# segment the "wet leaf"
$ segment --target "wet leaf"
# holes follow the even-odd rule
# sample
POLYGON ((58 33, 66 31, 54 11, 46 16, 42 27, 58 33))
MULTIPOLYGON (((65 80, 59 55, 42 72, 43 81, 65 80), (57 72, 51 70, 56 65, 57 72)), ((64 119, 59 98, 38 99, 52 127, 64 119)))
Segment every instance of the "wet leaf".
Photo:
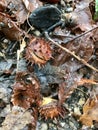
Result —
POLYGON ((0 106, 1 104, 0 113, 0 130, 9 130, 13 129, 20 130, 50 129, 63 129, 61 130, 70 129, 76 129, 78 130, 83 129, 83 125, 87 126, 89 130, 89 126, 93 125, 94 129, 98 129, 98 128, 94 123, 98 123, 98 103, 97 99, 98 89, 98 72, 92 71, 97 69, 89 69, 85 63, 92 65, 98 69, 98 27, 97 22, 93 21, 92 17, 92 13, 90 7, 90 2, 93 0, 78 0, 76 1, 64 0, 13 0, 1 0, 0 3, 0 106), (43 29, 44 26, 44 31, 54 23, 49 22, 51 20, 56 23, 61 20, 64 22, 64 25, 57 28, 49 33, 49 35, 57 44, 51 40, 51 44, 44 36, 43 29), (46 18, 50 15, 48 11, 50 11, 52 17, 57 13, 56 22, 53 17, 46 18), (65 48, 69 51, 64 52, 61 48, 65 48), (55 5, 48 5, 47 6, 47 2, 55 5), (81 63, 81 58, 86 61, 81 63), (41 28, 40 29, 40 35, 37 29, 41 28), (75 55, 80 58, 75 59, 75 55), (73 113, 70 117, 69 112, 73 113), (89 94, 91 98, 87 99, 89 94), (66 113, 66 107, 69 113, 66 113), (32 23, 28 20, 31 18, 32 23), (29 26, 29 22, 33 27, 29 26), (79 123, 79 116, 81 121, 79 123), (37 22, 35 18, 38 18, 37 22), (83 108, 83 114, 81 114, 83 108), (47 118, 47 121, 43 120, 47 118), (85 103, 86 99, 88 101, 85 103), (71 53, 67 53, 70 51, 71 53))
POLYGON ((7 2, 4 0, 0 0, 0 11, 3 12, 5 11, 3 10, 5 10, 7 6, 7 2))
POLYGON ((12 109, 7 115, 3 123, 2 124, 2 130, 6 130, 17 129, 22 129, 28 126, 28 124, 29 124, 33 123, 31 122, 34 121, 34 117, 30 114, 32 113, 28 111, 26 111, 22 108, 16 106, 12 108, 12 109))
POLYGON ((95 99, 96 98, 92 99, 88 99, 86 103, 84 104, 83 109, 83 115, 81 115, 80 120, 83 124, 89 126, 93 125, 93 121, 97 121, 98 123, 98 102, 97 98, 95 99))
POLYGON ((37 0, 19 0, 15 1, 17 0, 10 1, 12 0, 7 0, 7 6, 10 11, 15 17, 18 23, 18 25, 23 24, 26 19, 27 19, 29 12, 31 12, 38 7, 42 5, 41 2, 40 2, 37 0))
POLYGON ((41 6, 41 3, 37 0, 22 0, 27 10, 30 12, 34 11, 38 6, 41 6))
POLYGON ((10 16, 0 12, 0 23, 2 23, 0 27, 0 31, 3 32, 6 37, 11 40, 17 40, 21 39, 24 34, 25 34, 24 31, 21 30, 14 21, 11 20, 10 16))
MULTIPOLYGON (((88 62, 90 59, 93 53, 94 49, 94 43, 92 38, 93 36, 93 32, 91 32, 81 37, 66 44, 65 45, 66 41, 63 40, 62 45, 64 47, 68 49, 73 52, 81 58, 88 62)), ((62 51, 62 49, 56 47, 55 49, 54 47, 54 52, 53 57, 54 57, 53 61, 53 65, 57 65, 55 66, 61 65, 65 63, 67 63, 67 64, 71 62, 73 63, 74 62, 78 68, 80 65, 76 60, 73 59, 75 58, 71 58, 73 57, 64 51, 62 51), (71 61, 72 60, 74 61, 71 61)))

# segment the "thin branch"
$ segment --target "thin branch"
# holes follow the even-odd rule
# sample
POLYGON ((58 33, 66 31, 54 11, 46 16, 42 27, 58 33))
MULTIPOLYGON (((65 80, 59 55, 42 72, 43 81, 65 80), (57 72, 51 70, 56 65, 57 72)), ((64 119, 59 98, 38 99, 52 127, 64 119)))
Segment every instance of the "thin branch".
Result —
MULTIPOLYGON (((76 55, 74 54, 76 53, 72 52, 66 48, 62 46, 56 42, 52 39, 50 37, 48 34, 48 32, 45 32, 45 34, 46 38, 54 44, 59 47, 66 52, 74 57, 79 61, 81 62, 88 67, 93 70, 97 72, 98 72, 98 69, 97 69, 91 65, 89 64, 83 59, 76 55)), ((90 30, 81 35, 82 36, 86 34, 92 30, 90 30)), ((91 29, 94 30, 95 28, 91 29)), ((98 28, 97 26, 96 29, 97 28, 98 28)), ((79 37, 80 37, 80 36, 79 35, 79 37)))
POLYGON ((75 37, 70 40, 66 41, 65 44, 73 41, 79 38, 80 37, 84 36, 86 34, 98 28, 98 26, 96 27, 95 27, 79 35, 75 37))

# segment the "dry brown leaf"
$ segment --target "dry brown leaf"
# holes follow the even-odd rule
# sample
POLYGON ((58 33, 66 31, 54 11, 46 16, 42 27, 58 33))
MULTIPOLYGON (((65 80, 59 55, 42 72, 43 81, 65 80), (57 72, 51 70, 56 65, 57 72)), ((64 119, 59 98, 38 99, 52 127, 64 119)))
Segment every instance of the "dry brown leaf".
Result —
POLYGON ((41 5, 41 4, 42 3, 37 0, 22 0, 27 10, 30 12, 34 11, 35 9, 41 5))
POLYGON ((60 85, 59 83, 59 88, 58 95, 59 103, 58 101, 59 105, 60 105, 64 103, 65 99, 65 89, 66 85, 63 81, 60 85))
POLYGON ((0 0, 0 11, 3 12, 4 12, 5 8, 6 10, 7 4, 6 0, 0 0))
POLYGON ((91 13, 89 7, 90 0, 85 2, 84 0, 80 2, 81 6, 76 5, 78 6, 77 7, 75 11, 75 13, 77 16, 77 23, 79 28, 77 28, 77 32, 79 32, 80 29, 82 31, 80 32, 90 30, 92 28, 92 24, 93 22, 91 13), (82 7, 82 9, 77 8, 79 7, 82 7))
POLYGON ((83 123, 81 124, 85 124, 83 125, 89 126, 93 125, 93 121, 97 121, 98 123, 98 100, 96 99, 88 99, 86 103, 84 105, 83 109, 83 113, 79 120, 83 123))
POLYGON ((19 130, 22 129, 27 126, 29 125, 27 124, 30 124, 34 121, 34 117, 32 115, 30 111, 25 111, 25 109, 15 106, 14 106, 10 112, 11 113, 8 113, 3 123, 2 124, 2 130, 13 130, 11 129, 15 130, 19 130))
POLYGON ((7 0, 7 5, 11 12, 15 17, 18 23, 18 25, 25 23, 24 22, 27 18, 28 11, 27 10, 25 7, 25 6, 22 1, 23 0, 7 0))
MULTIPOLYGON (((62 46, 66 48, 70 51, 74 53, 76 55, 83 59, 87 62, 90 60, 94 50, 94 44, 92 39, 91 41, 91 37, 93 37, 93 33, 91 33, 93 32, 89 33, 81 37, 76 40, 74 40, 71 42, 67 43, 67 44, 62 44, 62 46)), ((72 56, 64 51, 61 50, 63 49, 57 48, 54 49, 54 53, 53 57, 54 57, 53 61, 53 65, 61 65, 65 63, 66 61, 66 63, 70 61, 72 57, 72 56)), ((78 67, 78 63, 75 61, 77 64, 78 67)), ((64 40, 63 42, 64 43, 64 40)), ((66 43, 66 40, 65 42, 66 43)))
POLYGON ((0 31, 3 32, 6 37, 11 40, 18 40, 22 38, 22 36, 26 33, 20 29, 15 22, 11 20, 10 16, 0 12, 0 21, 2 24, 0 27, 0 31))
POLYGON ((17 20, 17 21, 19 25, 25 23, 23 22, 27 19, 28 13, 33 11, 34 10, 38 7, 42 5, 42 3, 37 0, 6 0, 7 4, 8 7, 17 20))

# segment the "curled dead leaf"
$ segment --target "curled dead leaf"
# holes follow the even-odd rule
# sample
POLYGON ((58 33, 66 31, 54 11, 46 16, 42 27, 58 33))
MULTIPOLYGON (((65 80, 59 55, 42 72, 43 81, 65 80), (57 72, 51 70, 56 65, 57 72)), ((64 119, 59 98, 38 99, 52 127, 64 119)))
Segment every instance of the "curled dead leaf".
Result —
POLYGON ((10 16, 4 13, 0 12, 0 30, 3 34, 4 32, 4 34, 8 39, 13 40, 17 40, 21 39, 23 35, 26 35, 26 33, 18 27, 16 23, 15 22, 11 20, 10 16))
POLYGON ((4 0, 0 0, 0 11, 2 12, 6 9, 7 5, 7 2, 4 0))
POLYGON ((34 123, 35 119, 31 113, 31 111, 23 109, 23 108, 17 106, 13 106, 15 107, 12 107, 11 111, 7 114, 3 123, 2 124, 2 128, 0 128, 0 129, 4 130, 8 130, 15 129, 13 130, 17 129, 15 130, 24 129, 24 127, 26 127, 30 124, 32 124, 33 130, 35 130, 34 127, 35 129, 35 124, 34 123), (33 125, 32 123, 33 121, 33 125))
POLYGON ((35 11, 33 10, 37 8, 37 7, 42 5, 41 2, 40 2, 37 0, 22 0, 27 10, 30 12, 35 11))
POLYGON ((83 123, 81 124, 83 124, 87 126, 89 126, 93 125, 93 121, 97 121, 98 123, 98 97, 97 99, 93 98, 95 99, 88 99, 86 103, 84 105, 83 109, 83 113, 80 118, 79 120, 83 123))

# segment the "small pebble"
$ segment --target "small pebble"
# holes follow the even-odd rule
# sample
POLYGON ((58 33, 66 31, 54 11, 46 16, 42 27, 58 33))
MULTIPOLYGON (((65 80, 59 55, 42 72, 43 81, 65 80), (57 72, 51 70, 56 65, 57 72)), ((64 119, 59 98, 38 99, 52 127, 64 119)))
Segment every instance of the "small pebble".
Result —
POLYGON ((78 103, 78 104, 82 106, 85 102, 85 98, 80 98, 80 99, 78 103))
POLYGON ((60 123, 61 126, 64 127, 65 126, 65 122, 60 123))
POLYGON ((68 7, 66 10, 66 12, 72 12, 73 10, 73 8, 72 7, 68 7))
POLYGON ((46 123, 42 123, 39 130, 48 130, 48 127, 46 123))
POLYGON ((34 30, 34 34, 37 36, 40 36, 40 32, 37 30, 35 32, 34 30))
POLYGON ((81 115, 81 113, 79 107, 75 107, 74 109, 74 113, 77 115, 81 115))
POLYGON ((8 43, 10 41, 8 39, 4 39, 3 41, 4 43, 8 43))

